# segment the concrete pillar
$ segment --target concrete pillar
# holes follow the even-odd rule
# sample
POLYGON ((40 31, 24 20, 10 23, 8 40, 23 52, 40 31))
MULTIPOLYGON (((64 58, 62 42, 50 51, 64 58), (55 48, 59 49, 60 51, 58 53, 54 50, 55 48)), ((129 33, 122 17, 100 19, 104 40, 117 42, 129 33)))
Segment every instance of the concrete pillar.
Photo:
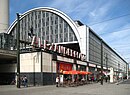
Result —
POLYGON ((2 32, 6 32, 8 28, 9 24, 9 0, 0 0, 0 34, 2 32))
POLYGON ((86 66, 86 71, 89 72, 89 68, 90 67, 86 66))
MULTIPOLYGON (((73 64, 73 70, 76 70, 76 64, 73 64)), ((74 83, 75 80, 74 75, 72 75, 72 80, 74 83)))
POLYGON ((76 64, 73 64, 73 70, 76 70, 76 64))
MULTIPOLYGON (((86 71, 89 72, 89 66, 86 66, 86 71)), ((88 75, 86 75, 86 81, 88 79, 88 75)))

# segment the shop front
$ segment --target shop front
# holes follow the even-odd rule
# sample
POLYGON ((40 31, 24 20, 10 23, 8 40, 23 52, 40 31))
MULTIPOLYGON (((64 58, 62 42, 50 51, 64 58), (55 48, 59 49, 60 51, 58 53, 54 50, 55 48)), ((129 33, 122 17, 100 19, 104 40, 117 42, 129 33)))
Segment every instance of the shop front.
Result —
MULTIPOLYGON (((48 46, 47 43, 47 41, 45 41, 44 45, 41 45, 45 47, 38 47, 44 49, 40 51, 36 51, 29 53, 24 53, 20 54, 20 72, 22 76, 25 75, 27 76, 29 81, 28 81, 30 85, 46 85, 55 84, 55 80, 58 75, 60 78, 60 82, 63 83, 63 80, 69 77, 70 78, 74 76, 67 75, 63 75, 63 71, 69 71, 76 70, 75 65, 76 64, 74 60, 74 59, 78 60, 77 65, 79 61, 80 65, 85 65, 86 63, 87 62, 83 62, 85 55, 70 49, 59 45, 53 44, 48 46)), ((35 40, 32 45, 38 48, 37 43, 36 45, 35 40)), ((85 66, 80 66, 83 67, 79 69, 85 70, 85 66)), ((34 40, 36 39, 34 36, 34 40)))

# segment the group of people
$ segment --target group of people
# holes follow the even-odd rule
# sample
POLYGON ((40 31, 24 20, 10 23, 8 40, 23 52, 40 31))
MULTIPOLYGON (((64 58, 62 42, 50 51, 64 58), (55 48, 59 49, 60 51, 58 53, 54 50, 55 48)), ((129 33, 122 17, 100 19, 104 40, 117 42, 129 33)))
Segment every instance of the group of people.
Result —
POLYGON ((99 74, 95 76, 92 74, 93 75, 89 76, 89 81, 94 82, 100 82, 102 77, 104 81, 105 79, 105 82, 108 82, 109 78, 110 79, 108 75, 103 75, 103 76, 99 74))
MULTIPOLYGON (((20 84, 25 87, 28 87, 28 80, 26 75, 22 76, 20 78, 20 84)), ((16 83, 17 78, 16 81, 14 78, 10 84, 13 85, 17 84, 16 83)))
MULTIPOLYGON (((75 77, 73 81, 72 77, 73 76, 69 77, 71 76, 67 77, 64 76, 64 81, 71 81, 75 82, 76 81, 81 81, 82 82, 87 81, 91 83, 92 82, 100 82, 102 77, 104 81, 105 79, 105 82, 108 82, 109 78, 110 79, 108 75, 103 75, 103 76, 99 74, 97 75, 91 74, 93 75, 89 75, 86 80, 85 77, 86 76, 83 76, 75 77)), ((60 86, 59 85, 60 79, 57 75, 56 80, 56 87, 60 86)))
POLYGON ((23 75, 25 76, 21 77, 21 83, 24 87, 28 87, 28 81, 27 76, 23 75))
POLYGON ((70 86, 72 82, 72 84, 77 84, 83 82, 81 83, 85 83, 86 79, 85 80, 85 76, 79 75, 80 76, 74 75, 72 79, 72 75, 64 75, 63 82, 60 81, 62 80, 58 75, 56 78, 56 87, 58 87, 62 85, 62 86, 65 85, 63 86, 68 85, 70 86))

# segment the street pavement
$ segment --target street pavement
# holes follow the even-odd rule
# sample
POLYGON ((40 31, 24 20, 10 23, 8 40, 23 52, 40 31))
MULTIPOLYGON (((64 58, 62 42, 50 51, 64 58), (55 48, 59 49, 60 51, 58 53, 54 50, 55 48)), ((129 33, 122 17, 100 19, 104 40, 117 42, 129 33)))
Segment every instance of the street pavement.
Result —
POLYGON ((86 85, 74 87, 55 87, 55 85, 44 86, 34 87, 29 87, 25 88, 23 87, 19 89, 15 87, 17 86, 12 85, 4 86, 0 86, 0 95, 130 95, 130 78, 129 80, 119 83, 118 85, 114 83, 115 84, 105 83, 102 85, 99 83, 88 84, 86 85))

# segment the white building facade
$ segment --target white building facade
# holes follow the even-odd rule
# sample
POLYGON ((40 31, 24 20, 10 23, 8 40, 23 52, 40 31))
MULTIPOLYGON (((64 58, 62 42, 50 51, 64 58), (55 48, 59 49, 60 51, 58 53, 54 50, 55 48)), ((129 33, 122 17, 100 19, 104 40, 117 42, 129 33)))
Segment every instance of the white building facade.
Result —
MULTIPOLYGON (((61 11, 51 8, 45 7, 41 7, 43 8, 36 8, 28 11, 21 15, 20 20, 20 46, 21 50, 23 50, 20 57, 21 61, 20 62, 21 74, 27 74, 30 80, 30 83, 37 82, 41 84, 53 84, 55 80, 56 74, 60 72, 58 71, 61 67, 60 66, 66 67, 67 66, 72 70, 77 70, 79 67, 81 71, 82 70, 89 71, 93 73, 100 72, 101 70, 101 64, 102 62, 104 72, 110 72, 111 67, 113 71, 112 78, 120 73, 127 74, 128 69, 127 67, 128 65, 126 61, 120 56, 95 33, 92 29, 78 21, 74 21, 61 11), (55 44, 68 48, 81 54, 85 55, 84 59, 82 61, 80 58, 76 58, 72 56, 65 56, 58 54, 60 53, 55 52, 56 59, 51 56, 55 55, 53 53, 49 51, 44 51, 42 48, 42 51, 33 51, 31 47, 32 37, 33 36, 35 36, 40 39, 40 43, 44 43, 45 40, 49 42, 48 44, 54 43, 55 44), (38 82, 37 80, 40 78, 38 82), (42 83, 40 83, 41 80, 42 83)), ((7 32, 9 35, 13 36, 13 38, 11 48, 16 49, 16 45, 17 21, 14 21, 14 22, 9 28, 7 32)))

